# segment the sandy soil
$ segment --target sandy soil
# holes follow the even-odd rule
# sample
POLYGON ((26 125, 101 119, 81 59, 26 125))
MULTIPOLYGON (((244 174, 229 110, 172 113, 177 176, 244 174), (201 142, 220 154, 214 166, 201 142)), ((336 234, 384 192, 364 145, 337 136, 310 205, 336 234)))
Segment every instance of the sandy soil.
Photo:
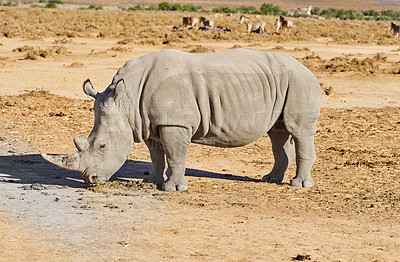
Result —
POLYGON ((282 185, 260 183, 260 179, 272 168, 273 160, 267 136, 243 148, 225 149, 191 145, 187 174, 190 189, 183 193, 166 193, 140 182, 151 168, 148 152, 143 144, 135 145, 131 155, 122 169, 104 186, 89 188, 83 183, 78 174, 53 167, 40 158, 38 152, 57 153, 69 153, 74 151, 72 137, 87 136, 91 129, 93 120, 92 101, 85 97, 81 89, 81 83, 89 77, 100 91, 107 86, 115 73, 127 60, 166 47, 165 45, 144 45, 130 44, 128 49, 117 49, 118 38, 76 38, 68 39, 51 37, 33 40, 22 38, 0 38, 0 214, 0 260, 5 261, 230 261, 280 261, 301 260, 324 261, 400 261, 400 140, 399 136, 400 124, 398 115, 400 104, 399 74, 392 73, 399 68, 400 52, 397 46, 369 44, 327 44, 325 40, 298 42, 270 42, 254 45, 248 42, 214 41, 175 43, 173 47, 184 50, 199 46, 208 50, 220 51, 239 46, 258 50, 287 52, 305 63, 319 78, 325 93, 316 142, 318 159, 313 169, 313 175, 316 185, 310 189, 293 190, 286 182, 294 175, 295 166, 291 166, 282 185), (62 41, 67 52, 51 57, 39 57, 35 60, 25 59, 26 53, 11 51, 25 45, 43 47, 53 46, 55 41, 62 41))

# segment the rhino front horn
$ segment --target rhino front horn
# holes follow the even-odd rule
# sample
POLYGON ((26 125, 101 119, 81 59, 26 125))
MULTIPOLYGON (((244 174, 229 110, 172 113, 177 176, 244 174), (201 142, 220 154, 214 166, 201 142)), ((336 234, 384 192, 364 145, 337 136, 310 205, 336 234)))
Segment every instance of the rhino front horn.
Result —
POLYGON ((41 155, 45 160, 54 165, 58 167, 74 171, 81 172, 82 172, 79 167, 80 165, 80 157, 79 153, 76 153, 68 155, 64 154, 65 155, 51 155, 51 156, 44 153, 41 153, 41 155))

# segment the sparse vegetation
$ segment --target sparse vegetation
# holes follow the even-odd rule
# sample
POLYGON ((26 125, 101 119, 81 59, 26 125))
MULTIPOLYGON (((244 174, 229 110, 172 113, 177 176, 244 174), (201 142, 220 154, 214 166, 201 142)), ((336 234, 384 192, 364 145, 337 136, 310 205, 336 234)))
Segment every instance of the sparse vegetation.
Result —
POLYGON ((101 6, 97 6, 92 4, 90 5, 89 5, 88 9, 95 10, 101 10, 104 8, 101 6))
POLYGON ((275 15, 286 15, 289 13, 285 11, 282 11, 280 7, 272 4, 266 4, 264 3, 259 10, 252 6, 242 6, 233 9, 229 7, 221 7, 212 9, 212 12, 221 13, 233 13, 252 14, 275 15))
POLYGON ((6 6, 17 6, 18 4, 18 0, 9 0, 3 3, 3 2, 4 1, 0 0, 0 7, 1 5, 6 6))
MULTIPOLYGON (((169 4, 171 3, 165 1, 155 5, 153 4, 147 7, 139 4, 135 6, 126 8, 130 11, 146 10, 149 11, 177 11, 200 12, 229 13, 256 14, 277 16, 281 15, 293 17, 307 17, 308 15, 304 12, 285 10, 278 5, 267 3, 263 3, 259 9, 253 6, 247 6, 243 5, 235 8, 227 6, 223 7, 223 6, 208 10, 198 5, 186 4, 182 5, 178 3, 169 4)), ((380 21, 395 20, 400 20, 400 12, 389 9, 379 11, 373 10, 357 11, 352 9, 332 8, 323 9, 319 7, 314 7, 311 11, 311 16, 319 16, 328 19, 333 19, 331 18, 346 20, 376 20, 380 21)), ((64 4, 63 0, 49 0, 45 6, 47 8, 57 8, 57 4, 64 4)), ((102 10, 104 7, 91 4, 86 8, 82 7, 78 10, 102 10)), ((0 0, 0 5, 7 6, 14 6, 18 5, 18 0, 9 0, 4 3, 0 0)), ((38 3, 46 3, 46 0, 39 0, 38 3)), ((41 7, 36 4, 32 4, 32 7, 41 7)))
MULTIPOLYGON (((380 11, 370 10, 361 12, 351 9, 348 10, 335 8, 321 9, 315 6, 312 10, 311 14, 315 16, 320 16, 329 19, 334 18, 348 20, 346 19, 353 20, 396 20, 400 18, 400 13, 390 9, 380 11)), ((304 13, 284 11, 280 6, 267 3, 263 3, 258 11, 254 6, 241 6, 237 8, 223 7, 213 8, 210 12, 221 13, 238 13, 247 14, 278 15, 282 15, 294 17, 304 17, 309 16, 304 13)), ((130 10, 151 10, 174 11, 205 12, 209 12, 209 10, 204 10, 201 6, 185 5, 182 6, 177 3, 172 5, 164 1, 157 6, 159 7, 151 6, 147 8, 140 5, 127 8, 130 10)))
POLYGON ((60 0, 49 0, 46 5, 45 7, 48 8, 57 8, 57 4, 65 4, 60 0))
POLYGON ((362 20, 363 18, 364 17, 362 13, 357 12, 354 10, 348 10, 340 9, 331 8, 324 10, 321 12, 315 14, 324 17, 328 19, 332 18, 347 19, 353 20, 355 19, 362 20))
POLYGON ((137 5, 133 7, 129 7, 128 10, 132 11, 143 10, 152 10, 171 11, 179 11, 198 12, 204 12, 207 10, 203 10, 201 6, 190 5, 192 4, 187 5, 175 4, 171 5, 167 2, 162 2, 157 6, 151 5, 147 8, 141 5, 137 5))
POLYGON ((261 13, 265 15, 287 15, 287 12, 283 12, 279 6, 277 6, 270 4, 263 4, 260 9, 261 13))

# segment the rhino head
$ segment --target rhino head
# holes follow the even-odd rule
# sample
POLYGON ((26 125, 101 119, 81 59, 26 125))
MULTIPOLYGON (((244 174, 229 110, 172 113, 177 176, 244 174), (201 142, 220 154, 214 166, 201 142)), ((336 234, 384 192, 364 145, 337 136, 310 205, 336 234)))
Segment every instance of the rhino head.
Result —
POLYGON ((98 93, 93 87, 90 80, 86 80, 83 85, 84 92, 95 99, 94 106, 94 111, 95 117, 93 130, 87 138, 78 137, 73 140, 77 149, 76 153, 69 155, 49 155, 42 153, 42 157, 49 162, 59 167, 79 172, 86 184, 98 184, 105 183, 123 165, 131 151, 133 143, 133 138, 132 129, 128 119, 128 110, 126 101, 128 98, 125 92, 125 84, 123 80, 115 81, 102 93, 98 93))

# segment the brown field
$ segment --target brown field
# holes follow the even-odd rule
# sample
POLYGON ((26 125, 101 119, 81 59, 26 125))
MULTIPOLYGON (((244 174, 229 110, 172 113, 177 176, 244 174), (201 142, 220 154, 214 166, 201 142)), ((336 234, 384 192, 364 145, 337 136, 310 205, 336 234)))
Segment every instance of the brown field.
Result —
MULTIPOLYGON (((400 88, 400 41, 392 36, 389 22, 294 19, 294 31, 275 35, 246 34, 245 25, 240 25, 238 15, 224 16, 205 15, 218 25, 233 30, 224 33, 189 30, 174 31, 172 27, 180 25, 185 13, 171 12, 82 11, 0 7, 0 185, 0 261, 285 261, 300 260, 323 261, 400 261, 400 88), (210 52, 226 50, 237 47, 273 52, 286 52, 300 60, 319 78, 324 93, 316 143, 318 159, 313 169, 314 188, 294 190, 286 182, 294 176, 295 166, 290 167, 282 185, 261 183, 260 179, 272 168, 273 160, 269 139, 265 137, 245 147, 228 149, 191 145, 187 167, 188 191, 183 193, 165 193, 140 181, 151 168, 147 150, 143 144, 136 144, 125 166, 105 185, 87 188, 77 174, 50 166, 37 153, 70 153, 74 151, 72 137, 89 135, 93 122, 92 102, 81 91, 81 83, 89 77, 99 91, 109 84, 116 71, 128 60, 153 51, 170 48, 191 52, 210 52)), ((272 32, 276 17, 264 16, 267 31, 272 32)), ((351 1, 346 6, 358 5, 361 1, 351 1)), ((387 2, 378 6, 385 10, 387 2)), ((334 1, 339 5, 345 1, 334 1)))

